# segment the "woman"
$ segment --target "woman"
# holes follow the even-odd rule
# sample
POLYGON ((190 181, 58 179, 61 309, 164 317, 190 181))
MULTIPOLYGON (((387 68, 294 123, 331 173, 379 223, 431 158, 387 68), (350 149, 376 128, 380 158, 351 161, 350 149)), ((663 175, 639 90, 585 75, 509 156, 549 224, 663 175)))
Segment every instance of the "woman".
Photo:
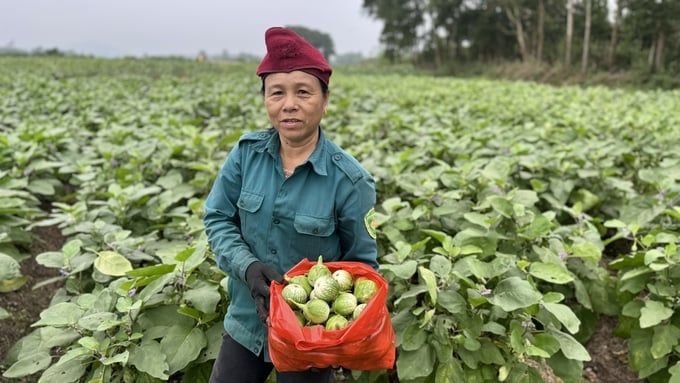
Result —
MULTIPOLYGON (((358 161, 327 138, 320 124, 329 103, 328 86, 332 70, 320 52, 297 34, 286 28, 274 27, 265 32, 267 53, 259 65, 256 74, 261 77, 264 103, 271 125, 270 130, 245 134, 230 152, 205 203, 206 214, 204 220, 209 242, 220 268, 229 274, 228 290, 230 302, 224 323, 226 333, 209 382, 264 382, 272 369, 267 347, 269 288, 271 281, 282 282, 284 273, 304 258, 315 260, 321 255, 325 261, 362 261, 377 269, 377 251, 373 221, 375 198, 374 180, 358 161)), ((333 382, 333 369, 327 368, 296 372, 277 373, 277 382, 333 382)))

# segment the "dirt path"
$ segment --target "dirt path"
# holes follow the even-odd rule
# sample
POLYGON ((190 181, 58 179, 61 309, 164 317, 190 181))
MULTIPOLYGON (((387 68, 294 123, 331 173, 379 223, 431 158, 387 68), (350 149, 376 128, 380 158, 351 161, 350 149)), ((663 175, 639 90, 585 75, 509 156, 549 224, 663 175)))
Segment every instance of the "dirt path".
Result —
MULTIPOLYGON (((34 242, 28 250, 33 257, 21 261, 21 273, 28 278, 27 282, 20 290, 0 294, 0 305, 12 314, 11 318, 0 321, 0 378, 0 382, 10 382, 1 375, 8 367, 4 361, 7 354, 15 343, 21 338, 34 330, 30 325, 39 319, 39 313, 48 306, 56 290, 62 286, 56 283, 33 289, 34 284, 58 275, 58 270, 43 267, 35 262, 34 256, 43 252, 60 250, 64 240, 59 229, 55 227, 34 228, 34 233, 39 240, 34 242)), ((31 378, 24 380, 12 380, 11 382, 31 382, 31 378)))

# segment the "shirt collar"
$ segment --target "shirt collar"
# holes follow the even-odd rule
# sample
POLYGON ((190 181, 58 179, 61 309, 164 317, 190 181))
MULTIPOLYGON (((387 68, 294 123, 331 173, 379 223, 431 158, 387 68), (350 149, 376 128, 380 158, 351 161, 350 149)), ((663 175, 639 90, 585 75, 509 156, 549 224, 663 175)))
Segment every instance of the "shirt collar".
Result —
MULTIPOLYGON (((312 167, 316 173, 323 176, 327 175, 327 165, 324 159, 327 151, 326 138, 323 128, 320 125, 319 130, 319 137, 316 148, 304 163, 311 163, 312 167)), ((264 145, 256 149, 259 151, 266 151, 275 158, 280 158, 280 138, 277 131, 272 128, 269 131, 271 135, 268 140, 263 141, 264 145)))

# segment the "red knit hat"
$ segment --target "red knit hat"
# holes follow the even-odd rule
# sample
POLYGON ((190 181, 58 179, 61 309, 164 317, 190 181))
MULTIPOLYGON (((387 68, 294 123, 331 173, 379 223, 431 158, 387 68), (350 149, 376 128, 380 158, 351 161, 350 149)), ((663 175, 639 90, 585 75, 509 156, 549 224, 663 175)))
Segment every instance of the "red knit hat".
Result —
POLYGON ((315 76, 328 86, 332 70, 319 50, 292 30, 280 27, 271 27, 265 33, 265 41, 267 49, 267 53, 257 68, 256 75, 261 76, 272 73, 289 72, 300 70, 315 76))

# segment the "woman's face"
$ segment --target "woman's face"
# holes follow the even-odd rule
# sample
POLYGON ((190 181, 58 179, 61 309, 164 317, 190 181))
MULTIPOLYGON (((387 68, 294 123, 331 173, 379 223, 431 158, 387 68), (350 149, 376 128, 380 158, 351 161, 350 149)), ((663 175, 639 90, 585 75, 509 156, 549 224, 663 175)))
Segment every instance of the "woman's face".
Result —
POLYGON ((294 71, 289 73, 275 73, 267 75, 264 81, 264 102, 271 124, 279 133, 282 138, 289 142, 302 142, 316 134, 321 120, 326 110, 328 103, 328 95, 323 93, 320 82, 317 77, 301 71, 294 71))

